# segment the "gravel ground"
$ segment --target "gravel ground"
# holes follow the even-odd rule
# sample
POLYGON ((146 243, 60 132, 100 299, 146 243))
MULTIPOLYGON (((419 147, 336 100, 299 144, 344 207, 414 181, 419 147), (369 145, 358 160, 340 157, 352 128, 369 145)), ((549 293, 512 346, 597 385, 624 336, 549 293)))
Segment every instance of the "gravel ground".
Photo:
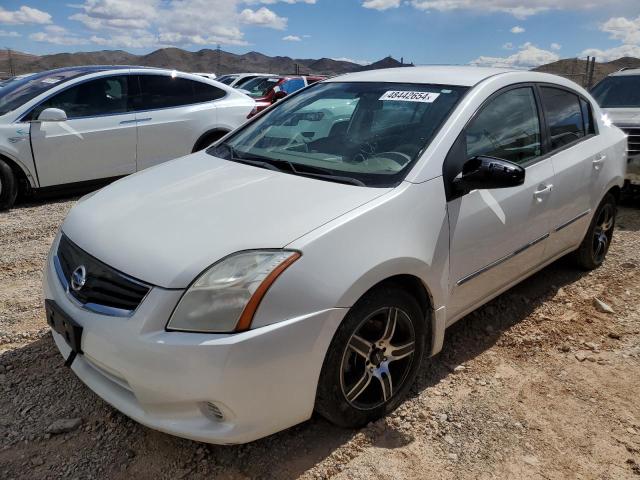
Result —
POLYGON ((350 478, 362 479, 423 478, 632 479, 640 476, 640 209, 621 208, 614 242, 605 265, 593 273, 578 272, 562 259, 458 323, 447 332, 443 353, 426 363, 409 398, 395 413, 359 431, 341 430, 318 418, 249 445, 224 447, 201 444, 168 436, 142 427, 105 404, 65 368, 45 324, 40 284, 42 266, 49 246, 63 218, 75 199, 24 205, 0 216, 0 479, 25 478, 224 478, 350 478), (614 313, 604 313, 596 298, 610 306, 614 313))

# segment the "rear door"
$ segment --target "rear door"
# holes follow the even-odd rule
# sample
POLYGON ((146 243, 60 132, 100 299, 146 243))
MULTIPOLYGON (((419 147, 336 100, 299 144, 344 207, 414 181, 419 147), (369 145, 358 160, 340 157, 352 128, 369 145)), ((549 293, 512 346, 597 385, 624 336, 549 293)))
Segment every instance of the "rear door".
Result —
POLYGON ((449 318, 458 317, 497 293, 544 262, 546 243, 551 222, 550 199, 553 189, 554 175, 551 160, 543 156, 542 124, 533 84, 504 90, 490 98, 471 121, 454 146, 466 158, 482 155, 495 157, 518 163, 526 169, 524 185, 509 188, 476 190, 447 202, 450 227, 450 287, 449 318))
POLYGON ((36 119, 45 108, 58 108, 65 111, 68 119, 63 122, 35 122, 31 124, 31 141, 41 187, 79 182, 125 175, 136 171, 136 132, 135 115, 129 110, 129 77, 125 75, 115 75, 86 81, 72 86, 54 95, 33 109, 28 118, 36 119))
POLYGON ((137 169, 140 170, 191 153, 199 137, 211 127, 217 124, 216 100, 224 97, 225 92, 209 84, 171 75, 151 74, 141 74, 136 76, 140 90, 133 100, 138 128, 137 159, 137 169))
POLYGON ((554 195, 551 207, 553 209, 552 240, 549 244, 550 254, 557 255, 579 244, 590 221, 592 210, 600 200, 592 197, 600 194, 606 181, 602 174, 604 165, 607 161, 606 146, 602 144, 602 138, 596 135, 592 112, 589 103, 574 91, 557 86, 541 85, 539 88, 548 130, 548 148, 555 173, 554 195))

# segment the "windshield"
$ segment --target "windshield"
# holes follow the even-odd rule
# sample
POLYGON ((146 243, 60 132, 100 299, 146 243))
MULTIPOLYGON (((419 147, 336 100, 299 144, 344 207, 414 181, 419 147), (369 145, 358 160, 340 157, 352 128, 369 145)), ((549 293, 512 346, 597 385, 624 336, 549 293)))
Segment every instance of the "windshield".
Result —
POLYGON ((607 77, 594 87, 591 93, 602 108, 640 108, 640 75, 621 75, 615 76, 607 77))
POLYGON ((0 115, 3 115, 17 108, 41 94, 63 82, 86 73, 86 70, 70 70, 46 72, 31 75, 11 82, 7 84, 0 89, 0 115))
POLYGON ((246 91, 246 94, 254 98, 259 98, 267 95, 270 90, 280 81, 280 77, 259 77, 253 79, 242 86, 242 90, 246 91))
POLYGON ((235 134, 225 142, 207 151, 211 155, 273 169, 347 183, 377 187, 395 186, 403 179, 467 89, 467 87, 419 84, 383 83, 331 83, 316 84, 282 102, 235 134))

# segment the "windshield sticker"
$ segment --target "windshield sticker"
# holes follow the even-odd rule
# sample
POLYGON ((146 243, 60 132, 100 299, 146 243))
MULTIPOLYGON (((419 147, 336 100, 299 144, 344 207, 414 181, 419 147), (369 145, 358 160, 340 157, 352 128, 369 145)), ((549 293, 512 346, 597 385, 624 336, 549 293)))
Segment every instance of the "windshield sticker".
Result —
POLYGON ((440 94, 438 93, 415 91, 386 91, 378 100, 385 101, 405 101, 412 102, 433 103, 437 99, 440 94))
POLYGON ((41 80, 41 83, 52 84, 57 83, 61 80, 58 78, 46 78, 41 80))

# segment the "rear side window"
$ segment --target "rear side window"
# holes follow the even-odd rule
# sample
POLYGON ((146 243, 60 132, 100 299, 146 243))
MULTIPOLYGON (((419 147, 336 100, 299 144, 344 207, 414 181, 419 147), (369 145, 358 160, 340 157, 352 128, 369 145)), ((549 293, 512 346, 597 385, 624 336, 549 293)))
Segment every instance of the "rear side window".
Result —
POLYGON ((575 94, 564 90, 551 87, 541 87, 542 102, 550 132, 551 149, 555 150, 582 138, 585 136, 585 129, 583 115, 579 97, 575 94))
POLYGON ((135 110, 149 110, 174 107, 215 100, 225 95, 225 92, 215 87, 202 82, 198 82, 183 78, 177 77, 158 75, 139 75, 140 93, 133 99, 133 105, 135 110))
POLYGON ((103 115, 110 115, 128 112, 129 88, 127 76, 119 76, 105 77, 85 82, 69 88, 55 95, 38 106, 29 114, 29 119, 36 119, 43 110, 49 108, 57 108, 65 111, 69 119, 103 115))
POLYGON ((221 98, 227 95, 225 91, 212 85, 206 83, 200 82, 193 82, 193 87, 194 103, 213 101, 221 98))
POLYGON ((467 154, 469 158, 481 155, 499 158, 521 164, 540 155, 541 151, 541 129, 534 94, 531 87, 523 87, 509 90, 492 99, 479 113, 472 121, 466 129, 467 154))

